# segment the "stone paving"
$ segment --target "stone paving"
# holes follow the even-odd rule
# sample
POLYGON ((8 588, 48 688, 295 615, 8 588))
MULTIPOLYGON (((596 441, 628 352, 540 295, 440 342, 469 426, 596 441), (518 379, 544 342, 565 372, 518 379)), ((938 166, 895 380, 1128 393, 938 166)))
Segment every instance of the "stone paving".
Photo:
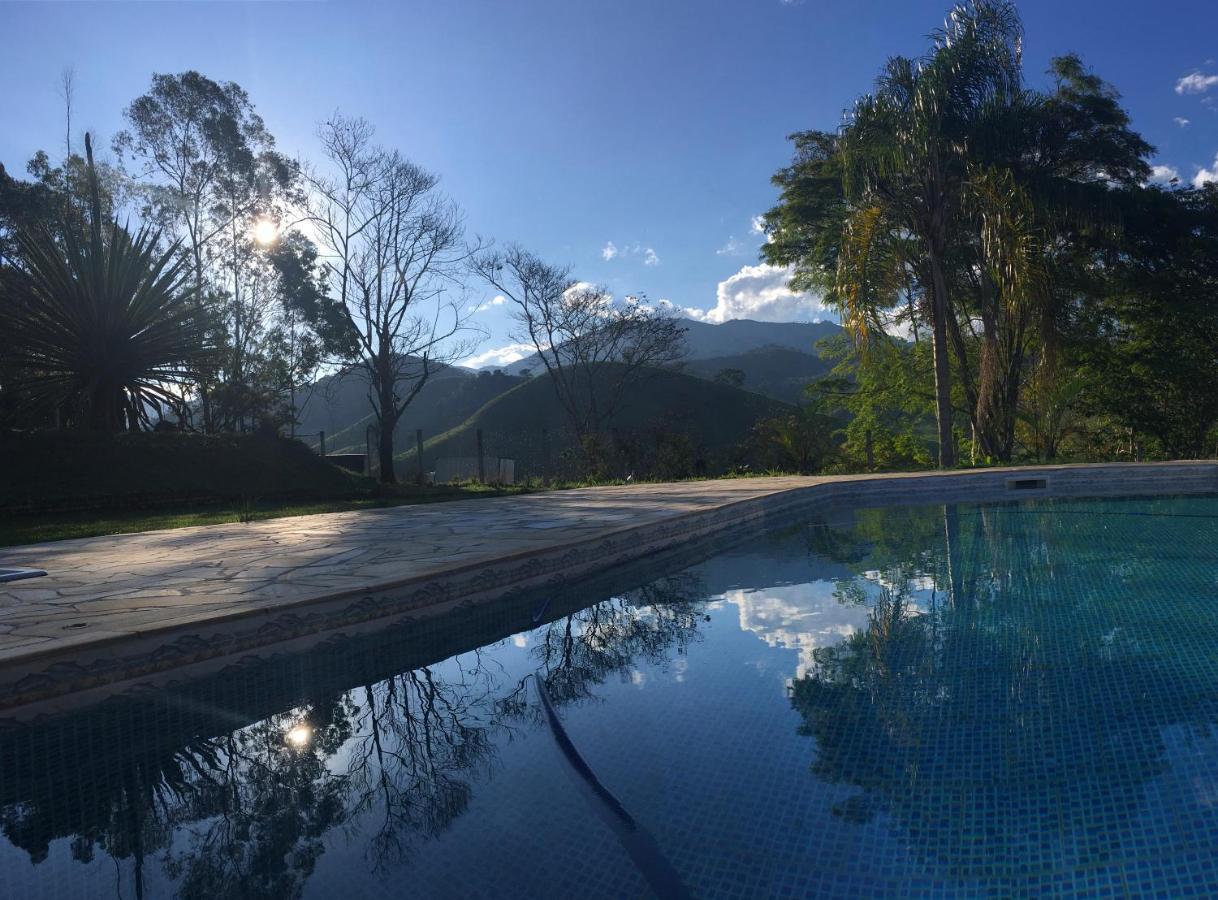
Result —
POLYGON ((243 610, 288 606, 302 600, 383 585, 484 561, 511 557, 742 500, 808 485, 807 478, 760 478, 657 485, 622 486, 346 512, 65 541, 0 549, 0 567, 33 567, 47 570, 48 576, 0 584, 0 663, 29 653, 226 616, 243 610))
MULTIPOLYGON (((451 601, 506 588, 525 573, 553 575, 565 565, 585 571, 629 556, 631 541, 680 540, 683 524, 718 516, 714 528, 726 527, 749 511, 808 491, 888 485, 896 492, 999 479, 1010 470, 988 470, 984 473, 927 473, 891 476, 777 477, 608 487, 340 513, 66 541, 0 549, 0 566, 45 568, 48 576, 0 584, 0 704, 53 692, 44 686, 21 687, 38 665, 68 667, 104 646, 205 631, 224 622, 244 621, 358 597, 391 596, 395 590, 429 581, 432 592, 412 601, 416 609, 437 598, 451 601), (584 557, 558 555, 566 548, 578 546, 584 557), (538 569, 535 561, 548 553, 548 568, 538 569), (464 582, 452 575, 467 572, 464 582)), ((1203 479, 1191 489, 1218 489, 1214 464, 1182 464, 1174 468, 1091 466, 1070 474, 1091 479, 1121 477, 1203 479)), ((375 616, 382 607, 368 609, 365 618, 375 616)))

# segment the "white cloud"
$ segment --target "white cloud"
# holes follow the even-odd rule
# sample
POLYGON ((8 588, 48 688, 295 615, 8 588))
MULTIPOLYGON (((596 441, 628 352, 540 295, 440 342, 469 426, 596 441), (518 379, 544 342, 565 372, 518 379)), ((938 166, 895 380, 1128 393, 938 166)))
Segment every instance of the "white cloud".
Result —
POLYGON ((823 303, 822 298, 812 293, 795 293, 788 287, 792 269, 764 264, 747 265, 717 285, 717 305, 708 311, 689 309, 682 310, 691 318, 713 323, 720 323, 734 319, 749 319, 774 322, 803 321, 819 321, 832 318, 832 313, 823 303))
POLYGON ((471 368, 495 368, 510 364, 533 354, 536 350, 531 344, 521 343, 514 343, 506 346, 492 349, 472 356, 459 362, 459 365, 471 368))
POLYGON ((1199 169, 1193 179, 1193 186, 1199 188, 1207 184, 1218 183, 1218 154, 1216 154, 1211 169, 1201 168, 1199 169))
POLYGON ((506 304, 506 298, 501 295, 497 295, 490 300, 477 305, 471 305, 467 306, 467 311, 473 313, 479 313, 487 310, 493 306, 500 306, 506 304))
POLYGON ((659 264, 660 260, 655 250, 651 247, 642 245, 637 242, 619 247, 612 241, 608 241, 601 252, 602 257, 606 262, 618 257, 637 256, 642 256, 644 265, 655 266, 659 264))
POLYGON ((689 307, 681 307, 675 304, 670 299, 661 298, 653 304, 644 304, 643 308, 647 309, 654 308, 675 316, 688 318, 700 321, 707 321, 708 311, 699 308, 689 307))
POLYGON ((1203 75, 1199 70, 1178 79, 1175 89, 1176 94, 1203 94, 1218 83, 1218 75, 1203 75))
MULTIPOLYGON (((717 255, 724 256, 733 256, 740 255, 746 250, 745 243, 731 235, 725 245, 716 251, 717 255)), ((763 215, 755 215, 749 219, 749 235, 762 238, 767 244, 770 238, 765 229, 765 220, 763 215)))
POLYGON ((1157 165, 1152 167, 1149 183, 1164 185, 1170 184, 1174 180, 1178 180, 1180 176, 1178 170, 1172 166, 1162 165, 1157 165))
POLYGON ((1186 127, 1190 124, 1190 120, 1186 118, 1182 117, 1175 117, 1173 120, 1178 126, 1182 128, 1186 127))

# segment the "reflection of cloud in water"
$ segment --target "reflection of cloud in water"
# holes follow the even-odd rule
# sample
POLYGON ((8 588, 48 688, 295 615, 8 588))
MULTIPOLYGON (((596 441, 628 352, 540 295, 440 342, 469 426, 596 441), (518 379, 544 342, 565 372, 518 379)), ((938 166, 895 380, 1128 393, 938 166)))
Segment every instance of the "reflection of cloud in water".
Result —
POLYGON ((688 661, 686 657, 682 656, 674 659, 671 670, 674 674, 675 681, 680 682, 685 682, 685 674, 688 668, 688 661))
POLYGON ((866 606, 844 605, 834 598, 836 584, 831 581, 815 581, 806 583, 769 587, 753 590, 727 590, 721 597, 738 608, 741 628, 756 634, 771 647, 798 650, 799 660, 796 677, 805 675, 812 665, 812 653, 816 648, 835 644, 867 626, 869 610, 866 606))
POLYGON ((918 599, 928 599, 930 594, 937 588, 933 577, 925 574, 915 575, 903 581, 894 580, 884 573, 878 570, 869 570, 861 573, 861 578, 875 585, 891 590, 895 590, 902 587, 910 591, 914 599, 914 607, 920 611, 925 611, 925 604, 918 599))

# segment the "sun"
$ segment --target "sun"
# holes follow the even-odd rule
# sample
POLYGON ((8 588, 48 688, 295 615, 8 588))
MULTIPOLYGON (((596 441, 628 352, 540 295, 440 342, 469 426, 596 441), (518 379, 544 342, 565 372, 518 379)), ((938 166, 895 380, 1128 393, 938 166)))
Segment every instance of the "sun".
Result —
POLYGON ((256 242, 261 245, 267 246, 275 242, 278 236, 278 227, 274 222, 268 219, 260 219, 255 222, 253 232, 253 236, 256 242))

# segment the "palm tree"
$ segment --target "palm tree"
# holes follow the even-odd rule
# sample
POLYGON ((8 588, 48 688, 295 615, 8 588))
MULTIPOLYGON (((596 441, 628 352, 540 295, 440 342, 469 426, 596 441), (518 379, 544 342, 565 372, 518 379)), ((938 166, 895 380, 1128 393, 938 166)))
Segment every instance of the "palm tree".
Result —
POLYGON ((934 36, 934 50, 920 62, 898 57, 889 61, 877 83, 877 92, 858 100, 839 141, 845 192, 849 206, 838 260, 837 289, 846 322, 857 332, 865 331, 877 305, 890 307, 911 269, 925 288, 932 335, 940 467, 951 467, 955 462, 949 354, 949 320, 953 313, 948 262, 962 215, 969 176, 969 139, 976 123, 994 103, 1017 94, 1021 83, 1020 47, 1023 33, 1016 9, 1008 0, 976 0, 953 10, 945 26, 934 36))
MULTIPOLYGON (((1119 196, 1138 189, 1151 174, 1146 159, 1154 150, 1132 128, 1115 90, 1086 69, 1075 55, 1052 59, 1050 71, 1057 83, 1049 94, 1025 92, 993 108, 979 122, 972 141, 968 192, 977 241, 977 265, 970 267, 967 290, 976 299, 959 319, 980 325, 976 386, 965 384, 980 452, 999 460, 1010 460, 1013 449, 1019 394, 1027 379, 1023 371, 1029 359, 1036 361, 1038 382, 1055 381, 1058 320, 1077 295, 1088 270, 1100 270, 1099 258, 1120 239, 1119 196)), ((961 353, 961 370, 967 382, 969 375, 961 353)))
POLYGON ((18 236, 18 264, 5 270, 0 285, 0 320, 8 345, 11 382, 5 386, 31 403, 52 403, 65 410, 72 425, 103 431, 137 430, 149 422, 152 412, 182 406, 181 387, 189 381, 197 364, 212 352, 205 323, 188 287, 189 268, 176 243, 161 249, 159 233, 143 227, 134 236, 116 221, 103 231, 100 194, 90 140, 86 134, 91 216, 85 235, 64 223, 58 236, 44 225, 35 225, 18 236))

